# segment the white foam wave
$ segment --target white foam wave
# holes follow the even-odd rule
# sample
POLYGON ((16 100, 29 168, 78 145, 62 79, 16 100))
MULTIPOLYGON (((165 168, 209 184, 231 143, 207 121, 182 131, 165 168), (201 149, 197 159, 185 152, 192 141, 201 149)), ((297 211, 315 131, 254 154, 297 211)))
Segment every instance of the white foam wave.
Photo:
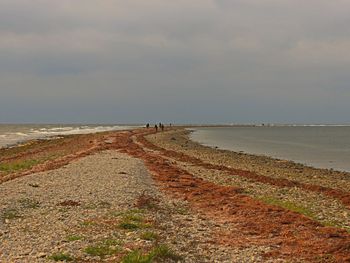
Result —
POLYGON ((74 127, 68 126, 50 127, 32 128, 22 132, 9 132, 0 135, 1 140, 0 147, 19 142, 32 139, 48 138, 52 136, 66 135, 85 134, 101 132, 105 131, 122 130, 131 129, 136 127, 134 126, 90 126, 85 125, 79 126, 74 127))
POLYGON ((24 137, 28 136, 28 134, 20 132, 16 132, 15 134, 14 132, 14 135, 21 136, 26 136, 24 137))

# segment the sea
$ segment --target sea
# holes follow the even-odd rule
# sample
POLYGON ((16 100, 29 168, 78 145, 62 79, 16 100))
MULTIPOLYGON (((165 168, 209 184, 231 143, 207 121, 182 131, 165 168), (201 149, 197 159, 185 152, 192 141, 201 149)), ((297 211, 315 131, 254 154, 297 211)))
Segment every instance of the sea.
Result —
POLYGON ((140 126, 134 125, 98 125, 60 124, 61 125, 55 124, 0 124, 0 148, 9 147, 14 146, 25 141, 35 139, 48 139, 54 136, 76 134, 83 134, 117 130, 124 130, 134 128, 140 126))
POLYGON ((344 125, 305 125, 301 126, 297 125, 291 126, 254 126, 240 127, 236 126, 228 127, 201 127, 193 129, 191 139, 204 145, 237 152, 243 152, 251 154, 270 156, 279 159, 289 160, 306 165, 316 167, 350 172, 350 126, 344 125))

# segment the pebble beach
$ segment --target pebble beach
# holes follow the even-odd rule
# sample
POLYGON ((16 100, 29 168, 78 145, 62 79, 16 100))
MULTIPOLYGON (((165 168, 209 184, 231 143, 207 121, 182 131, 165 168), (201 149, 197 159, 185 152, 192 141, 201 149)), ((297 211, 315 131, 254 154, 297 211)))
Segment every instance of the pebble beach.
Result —
POLYGON ((151 129, 142 129, 67 136, 49 141, 32 141, 20 147, 9 149, 1 149, 0 190, 0 262, 50 262, 61 261, 84 262, 350 262, 350 178, 348 173, 313 168, 269 158, 225 151, 203 146, 190 140, 188 131, 181 128, 156 133, 151 129))

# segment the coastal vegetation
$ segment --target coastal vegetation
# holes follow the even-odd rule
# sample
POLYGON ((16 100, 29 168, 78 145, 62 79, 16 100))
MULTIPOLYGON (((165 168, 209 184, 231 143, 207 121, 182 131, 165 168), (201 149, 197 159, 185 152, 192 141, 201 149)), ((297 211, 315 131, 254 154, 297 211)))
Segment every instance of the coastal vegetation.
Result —
POLYGON ((41 162, 38 160, 25 160, 21 161, 18 161, 14 162, 4 163, 0 164, 0 172, 4 173, 4 174, 16 172, 18 171, 32 168, 32 167, 41 162))
POLYGON ((49 259, 52 259, 54 261, 63 261, 67 262, 74 261, 74 257, 73 257, 70 255, 66 253, 62 253, 63 252, 59 253, 56 253, 50 256, 49 259))

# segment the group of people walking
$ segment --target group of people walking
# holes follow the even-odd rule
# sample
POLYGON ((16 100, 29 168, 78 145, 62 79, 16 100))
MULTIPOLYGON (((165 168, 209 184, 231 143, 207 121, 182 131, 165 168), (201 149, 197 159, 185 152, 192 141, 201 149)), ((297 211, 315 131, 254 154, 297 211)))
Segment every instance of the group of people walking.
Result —
MULTIPOLYGON (((158 129, 161 129, 161 131, 164 131, 165 127, 163 123, 162 125, 161 121, 159 124, 155 124, 154 127, 154 128, 156 131, 157 133, 158 129)), ((150 128, 150 124, 148 122, 146 125, 146 128, 150 128)), ((169 126, 171 127, 173 125, 170 124, 169 126)))

